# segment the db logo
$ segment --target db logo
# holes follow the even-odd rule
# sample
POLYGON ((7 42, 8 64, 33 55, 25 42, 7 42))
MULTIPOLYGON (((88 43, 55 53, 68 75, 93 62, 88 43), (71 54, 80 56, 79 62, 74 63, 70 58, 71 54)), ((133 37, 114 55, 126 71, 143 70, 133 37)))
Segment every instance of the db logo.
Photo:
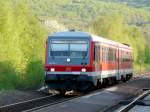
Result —
POLYGON ((71 71, 71 68, 70 67, 66 67, 66 71, 71 71))

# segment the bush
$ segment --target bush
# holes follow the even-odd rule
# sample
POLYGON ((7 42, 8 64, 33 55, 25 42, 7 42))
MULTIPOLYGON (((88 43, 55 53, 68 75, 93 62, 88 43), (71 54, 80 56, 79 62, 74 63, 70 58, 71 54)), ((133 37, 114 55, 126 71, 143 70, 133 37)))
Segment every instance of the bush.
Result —
POLYGON ((44 51, 45 40, 47 33, 46 29, 40 24, 36 17, 31 14, 31 10, 28 6, 26 2, 22 0, 21 1, 11 0, 6 0, 4 1, 0 1, 1 6, 0 9, 1 13, 0 14, 0 78, 0 89, 18 88, 27 87, 25 88, 30 88, 39 86, 42 82, 43 78, 43 72, 44 51))
POLYGON ((16 79, 18 79, 16 75, 16 71, 15 73, 14 68, 12 68, 12 62, 8 61, 3 61, 5 62, 0 62, 0 90, 5 89, 14 89, 17 85, 18 80, 16 79))

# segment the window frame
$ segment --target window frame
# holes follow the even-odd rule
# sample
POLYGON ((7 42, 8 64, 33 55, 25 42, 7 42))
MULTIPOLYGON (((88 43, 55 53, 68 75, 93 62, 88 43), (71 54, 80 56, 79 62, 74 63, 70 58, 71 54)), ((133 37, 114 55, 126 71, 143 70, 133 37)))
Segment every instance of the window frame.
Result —
MULTIPOLYGON (((82 41, 83 41, 83 44, 86 44, 87 45, 86 51, 87 53, 86 56, 84 58, 88 58, 89 57, 89 52, 90 52, 90 44, 89 44, 89 41, 85 39, 77 40, 76 39, 73 40, 73 39, 68 39, 66 40, 66 39, 60 39, 60 40, 57 39, 52 39, 50 40, 48 47, 49 48, 49 55, 50 57, 60 58, 61 57, 62 58, 70 57, 70 58, 77 58, 79 59, 84 57, 72 57, 70 56, 71 51, 70 51, 70 44, 72 43, 72 44, 82 44, 82 41), (51 55, 52 53, 51 53, 52 52, 52 47, 51 47, 51 44, 53 44, 52 41, 62 41, 63 42, 64 41, 65 42, 66 41, 66 44, 68 44, 68 51, 69 53, 68 53, 68 56, 53 56, 53 55, 51 55), (74 41, 81 41, 81 43, 75 43, 74 41), (69 41, 71 41, 69 42, 69 41), (70 43, 70 42, 72 42, 70 43), (84 42, 86 42, 84 43, 84 42)), ((65 43, 54 43, 54 44, 65 44, 65 43)))

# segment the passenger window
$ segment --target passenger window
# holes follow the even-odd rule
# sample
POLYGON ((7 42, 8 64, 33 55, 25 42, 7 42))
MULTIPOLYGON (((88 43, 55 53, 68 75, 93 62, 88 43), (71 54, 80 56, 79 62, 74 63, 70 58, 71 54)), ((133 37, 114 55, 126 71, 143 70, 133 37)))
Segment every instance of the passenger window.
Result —
POLYGON ((105 53, 106 55, 105 49, 106 48, 102 47, 102 60, 104 63, 106 58, 105 53))
POLYGON ((100 46, 99 45, 95 45, 94 52, 94 58, 95 62, 99 62, 100 60, 100 46))

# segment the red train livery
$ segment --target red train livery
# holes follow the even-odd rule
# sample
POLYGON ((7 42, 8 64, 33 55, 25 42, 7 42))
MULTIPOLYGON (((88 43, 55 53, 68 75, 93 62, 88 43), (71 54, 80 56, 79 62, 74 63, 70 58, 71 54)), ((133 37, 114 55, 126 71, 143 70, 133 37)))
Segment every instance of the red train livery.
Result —
POLYGON ((45 71, 45 82, 49 88, 50 89, 54 89, 60 91, 60 92, 70 90, 84 91, 92 87, 96 86, 100 86, 103 84, 110 84, 116 82, 120 80, 124 81, 128 80, 132 77, 133 71, 133 50, 130 46, 109 40, 89 33, 76 31, 67 31, 65 32, 61 32, 55 33, 49 36, 46 42, 46 48, 45 71))

